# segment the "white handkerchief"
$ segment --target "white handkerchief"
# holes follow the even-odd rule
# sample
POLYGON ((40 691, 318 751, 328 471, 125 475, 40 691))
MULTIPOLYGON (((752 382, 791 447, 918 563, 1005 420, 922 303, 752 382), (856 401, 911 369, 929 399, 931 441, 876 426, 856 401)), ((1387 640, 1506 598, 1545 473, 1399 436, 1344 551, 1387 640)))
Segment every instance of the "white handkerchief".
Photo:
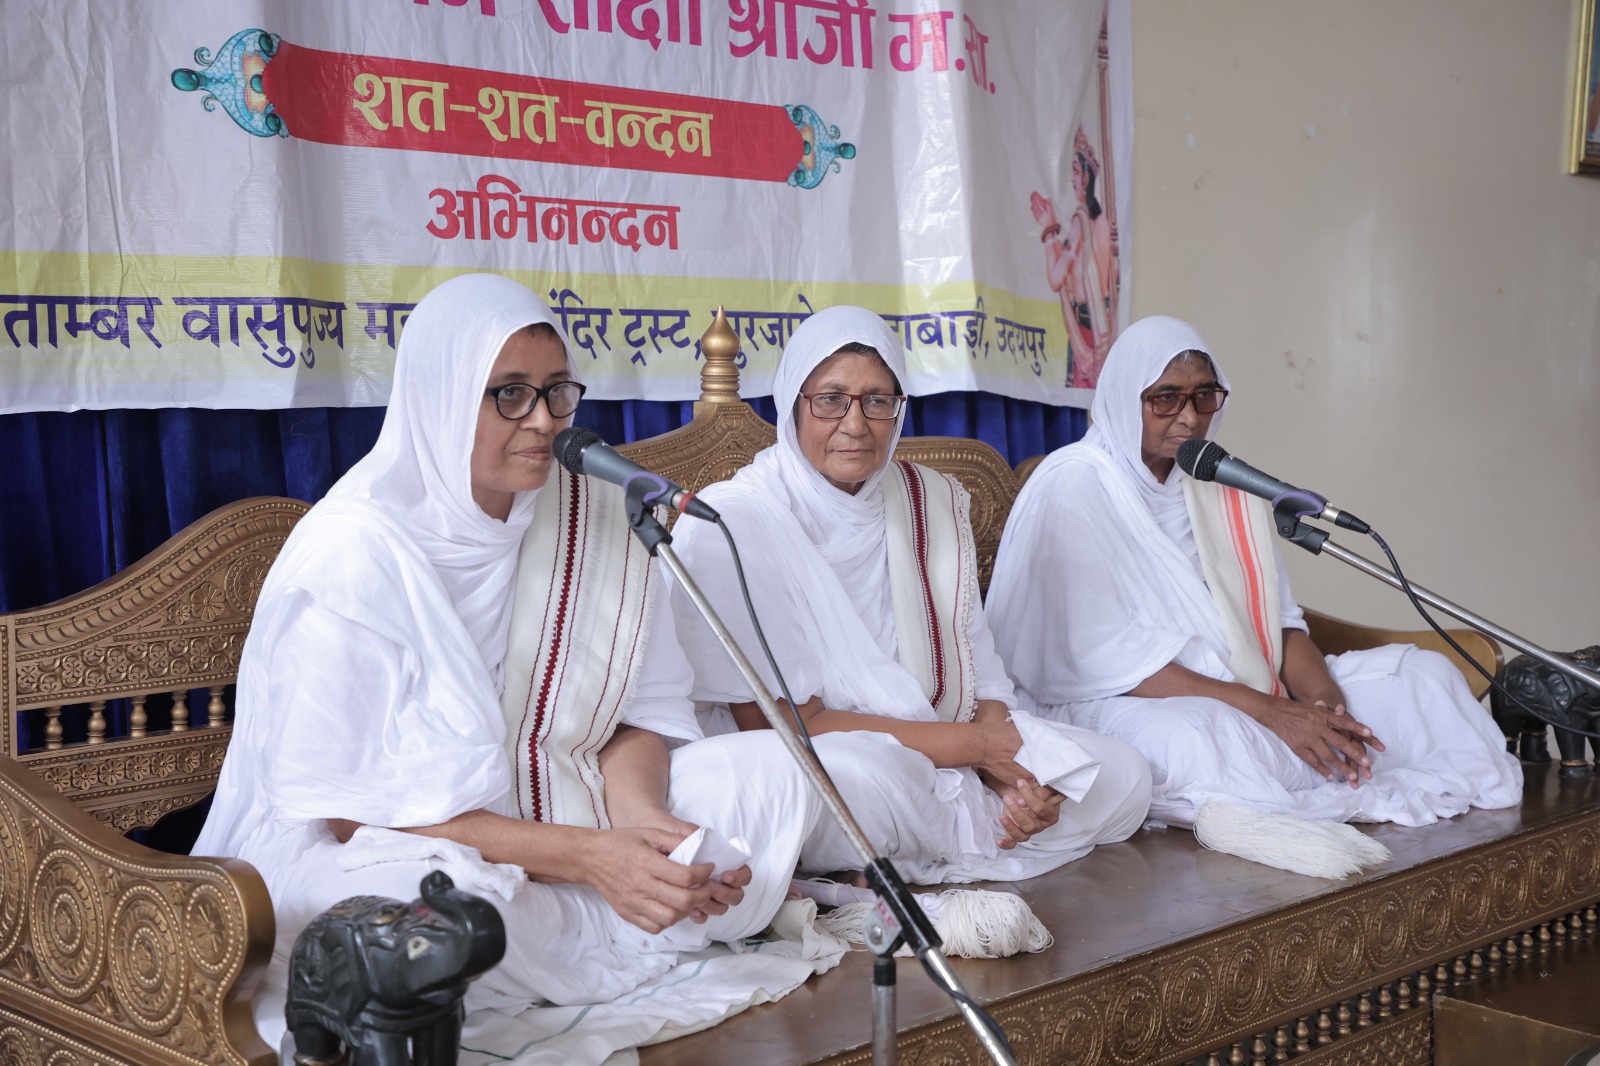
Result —
POLYGON ((1089 752, 1072 739, 1066 726, 1018 710, 1011 713, 1011 720, 1021 736, 1022 746, 1015 761, 1031 773, 1040 784, 1051 787, 1074 801, 1081 801, 1099 774, 1100 764, 1089 752))
POLYGON ((748 843, 741 836, 726 840, 711 826, 702 826, 685 838, 667 857, 672 861, 691 866, 709 862, 713 864, 713 878, 719 877, 722 873, 739 868, 747 863, 751 855, 748 843))

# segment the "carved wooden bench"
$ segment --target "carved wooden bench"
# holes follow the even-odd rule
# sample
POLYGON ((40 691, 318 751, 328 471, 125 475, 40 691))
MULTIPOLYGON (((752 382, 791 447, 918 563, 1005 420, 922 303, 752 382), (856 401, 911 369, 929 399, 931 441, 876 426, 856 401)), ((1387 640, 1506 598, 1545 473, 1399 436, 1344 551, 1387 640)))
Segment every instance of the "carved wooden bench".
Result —
MULTIPOLYGON (((0 1062, 266 1065, 275 1058, 254 1031, 249 1000, 270 956, 275 923, 260 875, 243 862, 164 855, 120 835, 204 798, 213 789, 229 737, 229 693, 258 591, 281 545, 307 504, 264 497, 228 505, 200 519, 146 558, 97 587, 47 606, 0 616, 0 740, 7 758, 0 759, 0 1062)), ((736 338, 720 316, 703 341, 702 396, 690 425, 623 448, 637 461, 695 490, 729 476, 775 439, 774 429, 739 399, 736 338)), ((991 446, 957 438, 906 438, 896 455, 955 474, 971 492, 975 538, 985 587, 1008 510, 1023 480, 991 446)), ((1395 635, 1312 616, 1315 637, 1330 651, 1385 642, 1395 635)), ((1467 633, 1473 652, 1497 667, 1498 647, 1467 633)))

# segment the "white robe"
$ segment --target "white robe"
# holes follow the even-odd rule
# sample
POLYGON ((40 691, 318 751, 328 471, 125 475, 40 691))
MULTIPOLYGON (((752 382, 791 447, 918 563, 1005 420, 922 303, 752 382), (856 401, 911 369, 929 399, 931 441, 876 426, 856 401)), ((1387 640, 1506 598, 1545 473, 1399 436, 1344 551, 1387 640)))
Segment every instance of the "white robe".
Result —
MULTIPOLYGON (((352 894, 414 899, 423 874, 441 868, 463 889, 485 895, 503 912, 508 936, 506 958, 469 988, 468 1007, 515 1011, 535 1003, 608 1002, 671 969, 681 954, 760 930, 783 899, 799 846, 814 824, 818 807, 799 776, 741 736, 683 746, 672 754, 670 787, 676 816, 760 843, 743 904, 699 927, 686 921, 654 937, 622 920, 592 887, 529 882, 521 869, 485 862, 473 848, 394 830, 438 824, 475 809, 517 817, 499 697, 518 547, 533 517, 533 492, 518 498, 506 523, 489 518, 471 501, 468 456, 484 382, 504 339, 530 322, 551 322, 548 310, 523 288, 499 277, 469 276, 442 285, 417 306, 403 337, 393 398, 378 445, 296 526, 264 583, 240 663, 235 728, 210 814, 194 852, 246 859, 261 873, 273 900, 277 931, 273 965, 256 1000, 256 1024, 270 1045, 281 1038, 287 958, 296 937, 316 914, 352 894), (330 818, 364 823, 350 842, 340 845, 327 826, 330 818), (736 804, 732 784, 754 766, 761 780, 736 804)), ((656 729, 675 716, 679 735, 697 735, 667 612, 661 614, 659 639, 645 640, 642 678, 620 720, 656 729)), ((580 1034, 542 1049, 544 1062, 600 1061, 613 1049, 580 1034)), ((682 1018, 656 1018, 653 1025, 620 1029, 633 1041, 682 1018)))
MULTIPOLYGON (((906 373, 897 340, 878 317, 858 308, 832 308, 809 318, 794 334, 778 371, 774 396, 780 414, 779 441, 733 478, 701 493, 722 514, 740 549, 757 615, 797 702, 820 696, 826 707, 916 721, 965 721, 980 699, 1016 704, 977 601, 975 563, 966 493, 954 480, 930 470, 888 464, 851 496, 827 483, 800 454, 790 411, 801 385, 814 367, 850 340, 870 345, 902 381, 906 373), (907 559, 926 555, 930 586, 924 588, 907 559)), ((1126 838, 1141 823, 1149 792, 1144 761, 1123 743, 1017 714, 1025 746, 1018 760, 1069 796, 1057 824, 1012 850, 999 849, 1001 802, 972 769, 943 769, 882 732, 843 732, 815 737, 816 751, 869 838, 914 883, 1036 877, 1087 852, 1094 844, 1126 838)), ((779 693, 748 618, 725 541, 717 529, 687 520, 674 527, 678 554, 775 695, 779 693)), ((695 670, 694 698, 705 708, 752 700, 752 693, 682 591, 673 589, 680 641, 695 670)), ((826 816, 802 853, 802 867, 815 873, 860 867, 860 859, 826 816)))
MULTIPOLYGON (((1141 750, 1151 764, 1155 790, 1151 818, 1188 825, 1208 798, 1229 799, 1263 810, 1312 818, 1427 824, 1475 807, 1505 807, 1521 800, 1521 771, 1487 713, 1473 700, 1459 672, 1441 656, 1404 645, 1351 653, 1327 660, 1352 716, 1369 726, 1388 750, 1373 753, 1373 778, 1356 788, 1324 779, 1265 727, 1228 704, 1202 697, 1140 698, 1122 695, 1171 662, 1218 680, 1234 681, 1227 628, 1204 576, 1178 469, 1158 483, 1139 457, 1140 396, 1182 350, 1207 350, 1198 333, 1173 319, 1147 319, 1123 333, 1107 362, 1094 403, 1091 435, 1051 455, 1026 483, 1008 519, 986 607, 1001 655, 1009 665, 1023 704, 1046 716, 1121 738, 1141 750)), ((1275 551, 1279 590, 1279 624, 1284 628, 1305 628, 1275 551)))

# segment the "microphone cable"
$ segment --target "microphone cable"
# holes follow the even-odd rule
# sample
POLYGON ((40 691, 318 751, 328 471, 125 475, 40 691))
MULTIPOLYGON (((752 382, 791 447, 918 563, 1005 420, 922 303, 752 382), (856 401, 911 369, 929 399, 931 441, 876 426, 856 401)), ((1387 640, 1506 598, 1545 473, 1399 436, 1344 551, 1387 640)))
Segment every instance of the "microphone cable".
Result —
MULTIPOLYGON (((1527 715, 1552 727, 1599 741, 1600 732, 1582 729, 1556 722, 1544 713, 1529 706, 1507 688, 1460 646, 1426 609, 1404 574, 1394 554, 1376 529, 1369 529, 1368 534, 1377 544, 1388 560, 1398 581, 1416 611, 1447 644, 1489 682, 1494 689, 1524 711, 1527 715)), ((1574 680, 1575 684, 1587 687, 1585 682, 1574 680)))
POLYGON ((753 604, 741 559, 736 543, 726 523, 720 516, 714 522, 722 532, 730 551, 747 613, 767 662, 772 670, 778 686, 786 702, 798 733, 803 743, 831 783, 831 779, 821 761, 812 743, 812 739, 765 635, 753 604))
MULTIPOLYGON (((1522 701, 1471 656, 1436 621, 1423 606, 1403 572, 1394 554, 1378 531, 1348 513, 1332 515, 1307 515, 1303 517, 1326 518, 1338 525, 1368 534, 1386 556, 1401 587, 1417 612, 1435 633, 1452 649, 1485 678, 1494 689, 1530 717, 1553 727, 1600 741, 1600 733, 1558 723, 1522 701)), ((1212 440, 1189 440, 1180 446, 1177 462, 1186 475, 1203 482, 1216 482, 1220 463, 1230 459, 1240 462, 1246 472, 1260 473, 1234 457, 1212 440)), ((1264 495, 1265 489, 1253 489, 1228 481, 1223 483, 1236 489, 1266 498, 1275 505, 1278 501, 1264 495)), ((1306 497, 1318 500, 1327 508, 1326 499, 1306 492, 1306 497)), ((1290 492, 1304 493, 1283 483, 1290 492)), ((1276 483, 1268 474, 1260 476, 1276 483)))

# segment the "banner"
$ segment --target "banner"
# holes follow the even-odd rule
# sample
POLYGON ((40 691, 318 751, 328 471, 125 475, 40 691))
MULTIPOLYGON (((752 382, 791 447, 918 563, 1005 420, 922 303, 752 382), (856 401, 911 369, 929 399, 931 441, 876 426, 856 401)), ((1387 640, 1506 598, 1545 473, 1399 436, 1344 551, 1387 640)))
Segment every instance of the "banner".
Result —
POLYGON ((545 297, 564 323, 590 397, 684 399, 698 396, 698 339, 720 304, 740 336, 746 394, 767 393, 778 354, 797 323, 816 308, 854 302, 881 313, 907 345, 913 394, 969 389, 1083 406, 1126 309, 1131 120, 1125 1, 1079 0, 357 0, 5 1, 0 47, 7 116, 0 186, 11 209, 0 221, 0 411, 173 406, 265 408, 386 403, 397 341, 412 306, 435 284, 462 271, 502 271, 545 297))

